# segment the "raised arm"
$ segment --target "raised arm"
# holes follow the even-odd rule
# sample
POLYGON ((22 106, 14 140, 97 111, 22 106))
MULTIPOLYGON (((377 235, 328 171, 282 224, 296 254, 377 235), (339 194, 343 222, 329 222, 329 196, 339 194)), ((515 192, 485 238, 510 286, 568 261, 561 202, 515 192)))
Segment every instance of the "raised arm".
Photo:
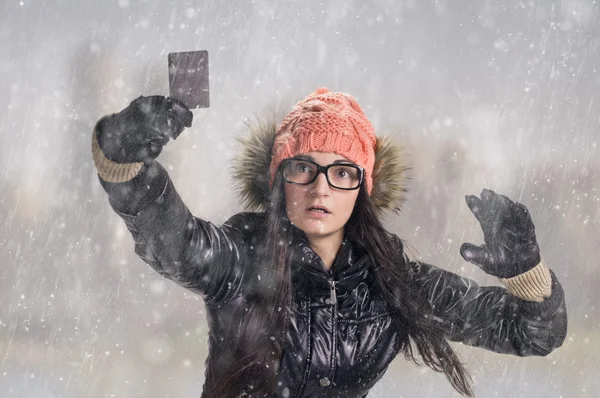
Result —
POLYGON ((182 201, 166 171, 155 159, 170 138, 176 138, 184 128, 191 126, 192 114, 182 103, 163 97, 141 97, 133 101, 123 112, 103 117, 95 127, 92 139, 92 151, 101 184, 108 194, 111 206, 124 220, 135 241, 135 251, 142 259, 163 276, 190 290, 202 295, 209 304, 227 301, 236 295, 245 272, 239 261, 246 247, 245 240, 243 215, 235 216, 221 227, 194 217, 182 201))
POLYGON ((526 207, 490 190, 483 190, 481 198, 471 195, 466 196, 467 204, 478 220, 483 230, 485 244, 480 246, 469 243, 462 244, 460 251, 463 257, 489 274, 498 277, 505 287, 480 287, 473 281, 426 264, 413 263, 412 268, 417 282, 432 306, 432 315, 443 327, 449 339, 499 352, 524 356, 529 355, 546 355, 561 345, 566 336, 567 318, 563 289, 555 276, 542 261, 535 235, 535 228, 526 207))

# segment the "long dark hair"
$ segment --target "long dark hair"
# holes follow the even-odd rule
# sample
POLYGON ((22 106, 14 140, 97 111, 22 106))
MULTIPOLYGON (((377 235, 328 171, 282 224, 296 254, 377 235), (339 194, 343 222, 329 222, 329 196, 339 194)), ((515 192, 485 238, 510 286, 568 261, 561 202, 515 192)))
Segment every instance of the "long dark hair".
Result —
POLYGON ((473 393, 470 376, 444 336, 440 326, 433 322, 432 318, 424 316, 432 312, 431 304, 419 293, 417 285, 413 282, 407 262, 408 258, 404 253, 402 241, 387 232, 378 218, 370 198, 365 190, 361 187, 353 213, 346 225, 346 237, 361 246, 373 257, 375 268, 375 278, 382 291, 399 327, 405 327, 409 339, 403 344, 402 351, 406 359, 413 360, 417 365, 421 365, 414 352, 415 347, 426 365, 438 372, 443 372, 454 388, 463 395, 472 397, 473 393))
MULTIPOLYGON (((242 315, 239 333, 235 338, 231 363, 217 373, 221 375, 209 397, 238 397, 244 392, 267 396, 275 390, 279 363, 283 354, 287 324, 287 308, 290 304, 293 292, 291 282, 291 253, 289 249, 293 234, 286 214, 283 177, 277 172, 267 210, 267 222, 265 238, 266 261, 260 261, 261 286, 248 300, 248 306, 242 315)), ((473 396, 470 378, 466 370, 436 324, 424 315, 431 312, 430 303, 421 296, 411 278, 402 242, 386 231, 376 214, 374 206, 365 188, 361 186, 354 210, 345 228, 346 238, 365 249, 373 257, 376 280, 380 287, 399 327, 403 327, 408 336, 401 349, 405 358, 420 364, 415 353, 415 348, 425 364, 437 372, 443 372, 456 390, 466 396, 473 396)))

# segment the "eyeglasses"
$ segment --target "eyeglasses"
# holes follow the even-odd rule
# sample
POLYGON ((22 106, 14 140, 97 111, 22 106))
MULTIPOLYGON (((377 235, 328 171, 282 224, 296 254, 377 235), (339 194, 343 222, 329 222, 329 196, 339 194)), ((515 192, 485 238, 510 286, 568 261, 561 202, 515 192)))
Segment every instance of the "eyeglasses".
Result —
POLYGON ((321 172, 325 175, 329 185, 334 188, 344 190, 354 190, 359 188, 363 180, 364 173, 364 169, 358 165, 347 163, 336 163, 326 166, 322 166, 312 161, 308 160, 290 158, 282 161, 281 166, 283 173, 284 180, 288 183, 302 185, 308 185, 314 182, 321 172))

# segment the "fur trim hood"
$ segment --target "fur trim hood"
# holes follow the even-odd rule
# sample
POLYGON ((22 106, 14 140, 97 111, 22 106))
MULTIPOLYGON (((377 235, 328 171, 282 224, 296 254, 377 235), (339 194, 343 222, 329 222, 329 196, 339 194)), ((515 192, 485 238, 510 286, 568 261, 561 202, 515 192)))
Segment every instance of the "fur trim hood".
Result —
MULTIPOLYGON (((233 162, 233 178, 236 189, 245 208, 251 211, 265 211, 269 196, 270 188, 269 189, 270 165, 277 126, 275 121, 258 120, 254 123, 246 121, 246 133, 236 139, 242 144, 242 149, 233 162)), ((404 201, 407 190, 406 186, 409 179, 408 173, 410 169, 404 149, 394 142, 389 136, 377 137, 375 152, 375 162, 373 176, 373 187, 371 197, 380 219, 386 211, 399 212, 404 201)))

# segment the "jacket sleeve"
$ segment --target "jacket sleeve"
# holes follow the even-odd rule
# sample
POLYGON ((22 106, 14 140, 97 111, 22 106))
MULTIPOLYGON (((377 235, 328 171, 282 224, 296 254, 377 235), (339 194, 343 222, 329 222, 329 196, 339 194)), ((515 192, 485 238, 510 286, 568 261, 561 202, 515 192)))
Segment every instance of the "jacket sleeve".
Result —
POLYGON ((567 318, 563 289, 552 272, 552 294, 542 302, 526 301, 511 295, 504 287, 481 287, 471 280, 422 262, 410 262, 414 279, 431 305, 431 316, 441 327, 448 339, 500 353, 522 356, 544 356, 561 346, 566 336, 567 318))
POLYGON ((120 183, 109 183, 100 178, 100 182, 108 194, 111 206, 124 221, 135 242, 135 253, 161 275, 194 292, 203 296, 207 304, 216 304, 228 301, 237 295, 246 270, 240 259, 245 257, 243 252, 249 248, 245 243, 244 213, 238 214, 219 227, 195 217, 189 211, 176 191, 165 169, 156 160, 152 165, 143 169, 133 180, 120 183))

